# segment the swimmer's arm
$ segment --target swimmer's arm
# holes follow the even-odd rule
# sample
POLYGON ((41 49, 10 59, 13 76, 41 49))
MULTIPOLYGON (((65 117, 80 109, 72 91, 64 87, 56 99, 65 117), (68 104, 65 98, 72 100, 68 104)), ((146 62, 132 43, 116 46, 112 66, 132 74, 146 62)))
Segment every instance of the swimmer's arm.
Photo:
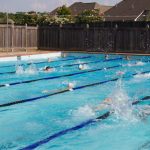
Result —
POLYGON ((69 90, 68 88, 63 88, 65 89, 52 90, 43 90, 42 93, 45 94, 55 93, 63 91, 68 91, 66 90, 70 91, 69 90))
POLYGON ((106 108, 105 104, 100 104, 92 109, 95 111, 100 111, 105 109, 106 108))

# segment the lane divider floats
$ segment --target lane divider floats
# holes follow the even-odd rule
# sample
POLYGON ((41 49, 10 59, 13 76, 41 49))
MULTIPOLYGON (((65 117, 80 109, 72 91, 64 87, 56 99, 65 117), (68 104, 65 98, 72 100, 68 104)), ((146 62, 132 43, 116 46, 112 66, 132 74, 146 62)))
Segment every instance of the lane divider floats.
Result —
MULTIPOLYGON (((65 59, 58 60, 50 61, 51 62, 46 61, 38 62, 34 62, 34 64, 41 64, 45 63, 58 62, 67 61, 81 59, 85 59, 93 57, 91 56, 86 56, 82 57, 77 57, 65 59)), ((1 66, 0 67, 1 68, 13 67, 17 66, 14 64, 13 65, 1 66)), ((32 63, 27 63, 27 65, 30 65, 32 63)), ((21 65, 23 65, 22 63, 21 65)))
MULTIPOLYGON (((81 64, 91 64, 101 62, 106 62, 118 60, 121 60, 123 58, 114 58, 116 59, 112 59, 101 61, 103 60, 94 61, 86 62, 76 63, 72 64, 62 65, 53 66, 52 68, 56 68, 67 67, 77 66, 81 64)), ((17 71, 12 71, 10 72, 1 72, 0 75, 11 74, 17 73, 15 72, 17 71)))
MULTIPOLYGON (((52 96, 68 92, 69 91, 71 90, 67 89, 62 89, 64 90, 57 91, 53 93, 48 94, 37 97, 27 99, 19 100, 16 101, 3 104, 0 104, 0 107, 6 107, 14 105, 23 103, 30 102, 38 100, 52 96)), ((107 80, 94 83, 80 86, 73 88, 73 90, 77 90, 85 88, 99 85, 104 84, 110 82, 116 81, 120 78, 115 78, 113 79, 107 80)), ((145 72, 141 72, 141 74, 146 74, 144 73, 150 72, 150 71, 143 71, 145 72)), ((131 75, 134 76, 138 73, 131 75)), ((128 77, 121 77, 124 78, 130 78, 128 77)))
MULTIPOLYGON (((96 123, 106 119, 112 114, 109 111, 100 116, 96 118, 88 120, 84 122, 80 123, 80 124, 70 128, 63 130, 53 134, 46 138, 34 143, 30 145, 20 149, 21 150, 31 150, 36 148, 49 142, 53 140, 69 133, 71 133, 75 131, 83 128, 93 123, 96 123)), ((145 96, 145 97, 137 101, 137 103, 134 103, 133 101, 132 105, 134 105, 140 103, 141 101, 150 99, 150 96, 145 96)))
MULTIPOLYGON (((56 95, 70 91, 69 89, 64 89, 62 90, 56 91, 56 92, 44 95, 37 97, 26 99, 20 100, 16 100, 16 101, 3 104, 0 104, 0 107, 5 107, 14 105, 23 103, 28 102, 29 102, 42 99, 43 98, 45 98, 56 95)), ((73 90, 76 90, 92 86, 95 86, 101 84, 105 84, 105 83, 118 80, 118 78, 113 79, 109 80, 108 80, 95 83, 85 85, 73 88, 73 90)))
MULTIPOLYGON (((32 80, 20 81, 11 83, 1 84, 0 83, 0 88, 3 87, 8 86, 6 85, 12 86, 21 84, 35 82, 45 80, 50 80, 58 78, 66 77, 71 76, 82 74, 89 73, 90 72, 94 72, 103 70, 103 68, 98 68, 100 69, 94 69, 78 72, 72 73, 64 75, 61 75, 49 77, 41 78, 32 80)), ((123 66, 121 65, 117 65, 115 66, 104 68, 108 70, 109 69, 117 68, 123 66)))

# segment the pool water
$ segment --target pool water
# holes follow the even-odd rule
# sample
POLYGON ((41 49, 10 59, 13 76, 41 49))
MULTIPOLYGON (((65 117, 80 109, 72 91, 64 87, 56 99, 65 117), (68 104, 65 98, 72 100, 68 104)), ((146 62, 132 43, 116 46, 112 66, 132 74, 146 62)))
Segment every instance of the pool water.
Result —
POLYGON ((45 59, 43 59, 28 61, 10 62, 0 63, 0 150, 34 149, 41 150, 100 150, 146 150, 150 149, 150 126, 149 128, 150 118, 148 115, 142 118, 138 117, 139 111, 150 104, 150 100, 148 97, 145 101, 141 101, 137 104, 126 108, 124 107, 117 108, 115 112, 111 113, 107 117, 100 120, 94 120, 98 117, 108 112, 110 110, 94 111, 91 109, 95 107, 107 97, 122 98, 127 99, 127 103, 131 104, 133 101, 138 100, 150 95, 150 64, 148 56, 132 56, 130 60, 126 60, 124 56, 116 55, 110 55, 107 61, 103 54, 92 54, 70 53, 65 58, 57 57, 49 62, 45 59), (46 66, 50 66, 56 69, 52 72, 45 72, 41 70, 46 66), (19 65, 23 67, 24 72, 19 74, 14 73, 16 69, 19 65), (78 69, 80 63, 86 63, 87 67, 84 71, 78 69), (73 92, 66 89, 68 83, 74 83, 73 92), (37 68, 31 72, 26 70, 31 66, 31 65, 37 68), (128 113, 130 108, 134 112, 133 116, 128 113))

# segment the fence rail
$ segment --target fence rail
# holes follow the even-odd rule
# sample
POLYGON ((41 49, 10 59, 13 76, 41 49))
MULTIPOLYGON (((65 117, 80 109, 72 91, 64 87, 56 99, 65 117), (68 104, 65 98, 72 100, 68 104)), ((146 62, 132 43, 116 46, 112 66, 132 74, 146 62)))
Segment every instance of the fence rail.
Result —
POLYGON ((150 22, 103 22, 95 24, 78 24, 60 25, 32 27, 26 26, 0 25, 0 48, 4 50, 9 49, 15 49, 19 48, 24 49, 29 49, 36 48, 44 50, 44 49, 53 50, 70 50, 79 51, 77 50, 100 52, 127 52, 150 53, 150 22))

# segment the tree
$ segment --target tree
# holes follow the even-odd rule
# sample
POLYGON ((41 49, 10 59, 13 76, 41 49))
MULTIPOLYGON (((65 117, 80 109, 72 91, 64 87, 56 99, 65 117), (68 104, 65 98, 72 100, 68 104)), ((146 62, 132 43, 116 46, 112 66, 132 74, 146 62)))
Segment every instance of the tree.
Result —
POLYGON ((97 9, 93 9, 95 10, 85 10, 80 14, 76 17, 76 22, 79 23, 93 23, 103 21, 103 17, 99 15, 99 10, 97 9))
POLYGON ((71 12, 69 8, 64 5, 58 9, 57 12, 57 16, 62 17, 66 16, 70 16, 71 14, 71 12))

